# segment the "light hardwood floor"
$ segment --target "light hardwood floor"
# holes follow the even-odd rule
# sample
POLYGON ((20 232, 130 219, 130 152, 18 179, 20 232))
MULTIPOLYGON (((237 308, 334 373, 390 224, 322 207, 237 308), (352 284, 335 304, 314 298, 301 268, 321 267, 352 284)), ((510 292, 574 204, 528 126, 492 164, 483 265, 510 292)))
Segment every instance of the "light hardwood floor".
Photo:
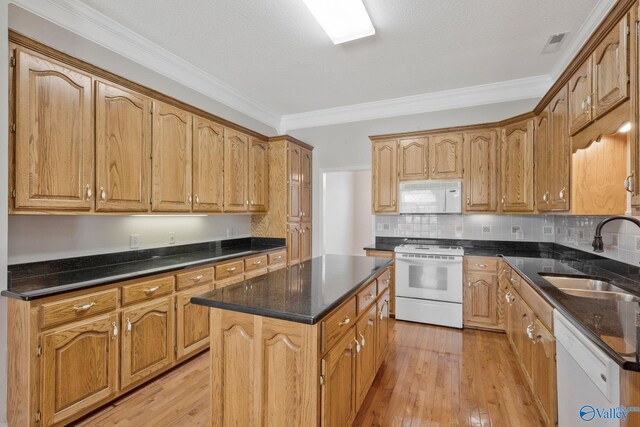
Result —
MULTIPOLYGON (((460 330, 393 321, 390 350, 355 421, 353 426, 542 426, 542 421, 519 372, 513 355, 504 334, 470 330, 460 330)), ((205 353, 79 422, 78 426, 203 426, 208 424, 209 414, 208 408, 209 390, 208 378, 209 354, 205 353)))

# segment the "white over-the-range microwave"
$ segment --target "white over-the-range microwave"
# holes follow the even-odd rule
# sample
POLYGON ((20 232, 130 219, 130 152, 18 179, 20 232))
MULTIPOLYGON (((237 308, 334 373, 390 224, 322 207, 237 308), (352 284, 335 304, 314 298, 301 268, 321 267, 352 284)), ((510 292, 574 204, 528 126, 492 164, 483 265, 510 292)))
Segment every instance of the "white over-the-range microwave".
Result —
POLYGON ((426 180, 422 181, 413 181, 400 183, 399 190, 399 214, 421 214, 444 213, 461 213, 462 209, 461 194, 461 181, 441 181, 426 180))

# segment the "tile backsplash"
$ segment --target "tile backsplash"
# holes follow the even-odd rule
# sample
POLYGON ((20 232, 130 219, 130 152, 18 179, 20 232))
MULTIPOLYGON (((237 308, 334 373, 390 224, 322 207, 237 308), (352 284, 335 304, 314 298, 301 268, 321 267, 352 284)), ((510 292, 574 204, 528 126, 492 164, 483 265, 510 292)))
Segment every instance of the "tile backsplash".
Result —
MULTIPOLYGON (((591 244, 596 226, 603 217, 593 216, 531 215, 460 215, 456 214, 434 215, 414 215, 376 216, 376 236, 389 237, 438 238, 452 238, 480 240, 523 241, 553 242, 591 252, 591 244)), ((636 266, 640 264, 640 228, 627 221, 614 221, 604 226, 603 231, 604 252, 600 255, 636 266)))

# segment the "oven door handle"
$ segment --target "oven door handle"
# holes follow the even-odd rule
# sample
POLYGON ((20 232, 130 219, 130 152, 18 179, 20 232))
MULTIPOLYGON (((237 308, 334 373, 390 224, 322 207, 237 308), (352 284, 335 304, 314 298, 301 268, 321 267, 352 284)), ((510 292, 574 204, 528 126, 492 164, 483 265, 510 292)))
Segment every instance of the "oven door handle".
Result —
POLYGON ((425 265, 437 265, 450 264, 454 265, 458 264, 462 265, 462 258, 456 259, 450 260, 452 259, 428 259, 424 258, 420 259, 408 259, 400 258, 395 260, 397 264, 425 265))

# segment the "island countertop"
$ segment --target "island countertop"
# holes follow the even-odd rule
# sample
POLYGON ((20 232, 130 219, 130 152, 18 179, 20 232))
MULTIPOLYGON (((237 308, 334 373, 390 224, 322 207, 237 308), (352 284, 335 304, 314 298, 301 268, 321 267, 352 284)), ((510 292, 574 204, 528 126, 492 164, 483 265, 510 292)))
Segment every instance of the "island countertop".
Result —
POLYGON ((393 260, 361 256, 335 255, 324 255, 299 264, 282 269, 192 298, 194 304, 308 324, 315 324, 358 290, 362 285, 381 273, 393 260))

